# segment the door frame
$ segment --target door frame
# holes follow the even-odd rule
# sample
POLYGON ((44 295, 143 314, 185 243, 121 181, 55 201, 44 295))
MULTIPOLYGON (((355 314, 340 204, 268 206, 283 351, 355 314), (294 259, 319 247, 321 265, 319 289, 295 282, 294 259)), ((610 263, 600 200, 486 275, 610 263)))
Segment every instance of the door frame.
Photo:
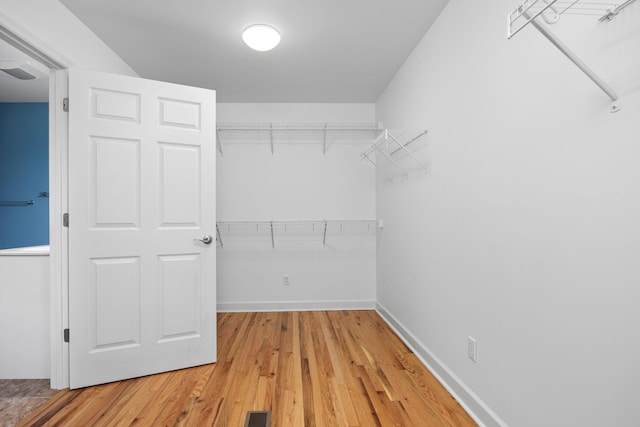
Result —
POLYGON ((49 68, 49 174, 50 206, 49 210, 50 240, 49 273, 50 309, 50 387, 54 389, 69 388, 69 361, 68 344, 63 341, 63 330, 68 327, 68 234, 62 223, 62 217, 67 209, 67 186, 68 118, 62 107, 63 100, 68 94, 68 69, 73 63, 6 15, 0 12, 0 38, 17 48, 49 68))

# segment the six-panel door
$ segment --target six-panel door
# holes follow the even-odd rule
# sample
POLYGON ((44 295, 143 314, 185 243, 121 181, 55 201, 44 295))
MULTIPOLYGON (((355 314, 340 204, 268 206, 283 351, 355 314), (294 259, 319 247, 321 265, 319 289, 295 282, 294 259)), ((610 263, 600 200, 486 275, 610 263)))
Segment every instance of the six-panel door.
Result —
POLYGON ((70 385, 75 388, 214 362, 216 358, 216 298, 215 245, 199 241, 206 235, 215 235, 215 91, 129 77, 72 69, 69 74, 69 241, 70 385))

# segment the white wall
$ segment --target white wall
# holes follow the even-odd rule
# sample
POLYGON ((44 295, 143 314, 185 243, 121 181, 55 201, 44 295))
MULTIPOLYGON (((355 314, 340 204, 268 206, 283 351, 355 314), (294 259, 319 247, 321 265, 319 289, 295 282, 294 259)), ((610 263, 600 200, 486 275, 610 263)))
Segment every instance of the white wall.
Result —
MULTIPOLYGON (((361 139, 359 143, 335 143, 323 154, 322 139, 317 135, 303 135, 289 142, 287 135, 275 136, 275 154, 271 154, 267 138, 239 138, 235 135, 221 134, 224 156, 217 155, 217 218, 224 221, 291 220, 346 220, 375 219, 375 173, 372 167, 360 161, 359 154, 366 146, 361 139)), ((269 234, 250 236, 222 232, 224 249, 218 249, 218 302, 220 310, 316 309, 373 307, 375 299, 375 259, 376 233, 328 235, 327 246, 322 245, 322 234, 316 233, 309 236, 276 233, 274 249, 269 234), (290 287, 283 286, 284 274, 290 275, 290 287)), ((374 123, 374 104, 226 104, 218 104, 218 122, 333 123, 374 123)))
POLYGON ((564 16, 554 31, 620 92, 623 111, 610 115, 608 98, 531 26, 510 40, 506 40, 506 14, 518 5, 517 1, 480 2, 471 0, 451 0, 376 104, 377 119, 390 127, 429 128, 428 142, 419 153, 429 164, 428 174, 392 184, 379 180, 377 188, 377 213, 386 226, 378 245, 378 299, 380 307, 417 347, 420 352, 489 426, 502 421, 511 426, 637 426, 640 410, 636 402, 640 380, 638 331, 640 291, 640 167, 640 4, 635 2, 610 23, 599 23, 592 17, 564 16), (469 334, 478 340, 478 363, 468 360, 466 344, 469 334), (475 395, 486 407, 472 401, 475 395))
POLYGON ((49 378, 49 292, 48 279, 49 269, 49 256, 0 256, 0 331, 2 338, 0 345, 0 379, 49 378))
POLYGON ((137 74, 100 39, 57 0, 0 0, 0 25, 7 25, 10 30, 16 31, 29 42, 34 44, 42 50, 56 52, 56 57, 64 57, 67 66, 73 66, 100 71, 136 76, 137 74))

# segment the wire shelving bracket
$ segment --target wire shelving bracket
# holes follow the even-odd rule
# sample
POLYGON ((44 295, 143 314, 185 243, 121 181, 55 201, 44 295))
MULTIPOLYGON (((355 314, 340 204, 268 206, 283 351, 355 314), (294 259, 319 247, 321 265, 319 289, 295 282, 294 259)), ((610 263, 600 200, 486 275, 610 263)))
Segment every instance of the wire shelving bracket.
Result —
POLYGON ((548 25, 556 24, 560 20, 560 16, 564 14, 599 16, 599 22, 609 22, 624 9, 637 0, 627 0, 621 3, 601 2, 581 2, 581 0, 524 0, 520 5, 508 15, 507 38, 510 39, 528 25, 532 25, 594 82, 612 101, 610 112, 614 113, 621 109, 619 98, 617 93, 560 40, 548 29, 548 25))
POLYGON ((387 169, 379 162, 378 157, 384 158, 387 162, 396 172, 405 177, 409 177, 409 170, 397 159, 396 154, 401 152, 405 154, 413 160, 419 170, 426 171, 426 166, 415 155, 408 146, 427 134, 428 130, 423 131, 404 143, 399 136, 394 136, 388 129, 384 129, 373 141, 367 149, 361 153, 361 160, 366 160, 383 173, 389 181, 393 181, 394 177, 393 173, 387 169))

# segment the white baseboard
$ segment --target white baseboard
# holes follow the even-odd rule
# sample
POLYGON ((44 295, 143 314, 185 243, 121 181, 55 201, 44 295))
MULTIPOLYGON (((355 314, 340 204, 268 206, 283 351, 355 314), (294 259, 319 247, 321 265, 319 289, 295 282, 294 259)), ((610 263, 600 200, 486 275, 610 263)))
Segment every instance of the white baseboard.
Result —
POLYGON ((278 311, 322 311, 345 310, 374 310, 376 305, 374 301, 368 301, 355 300, 351 301, 298 301, 276 302, 219 302, 217 305, 218 312, 255 312, 278 311))
POLYGON ((433 355, 431 351, 425 346, 391 314, 380 303, 376 303, 376 310, 386 322, 415 354, 427 368, 480 426, 487 427, 507 427, 508 425, 443 363, 433 355))

